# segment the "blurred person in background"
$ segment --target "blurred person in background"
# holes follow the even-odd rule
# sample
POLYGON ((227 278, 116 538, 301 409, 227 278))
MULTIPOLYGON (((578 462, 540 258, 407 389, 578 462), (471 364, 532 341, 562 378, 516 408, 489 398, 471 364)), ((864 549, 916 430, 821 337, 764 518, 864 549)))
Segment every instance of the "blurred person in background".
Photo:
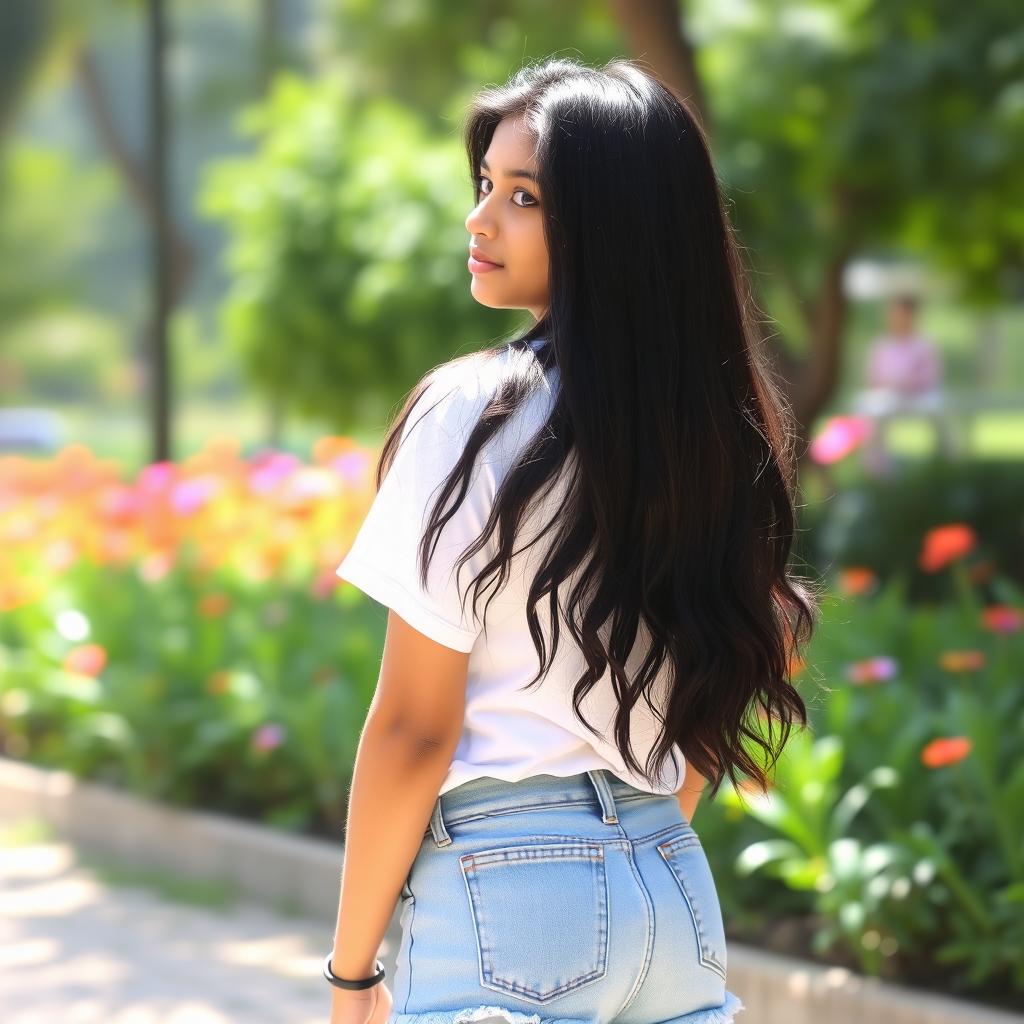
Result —
POLYGON ((892 419, 904 414, 923 414, 931 420, 940 445, 948 456, 955 450, 947 416, 943 387, 944 365, 939 347, 915 325, 918 299, 910 295, 899 295, 890 300, 886 310, 887 330, 876 338, 868 350, 864 378, 865 388, 856 398, 857 412, 872 419, 872 430, 864 449, 864 463, 874 473, 889 474, 895 463, 887 446, 888 427, 892 419))

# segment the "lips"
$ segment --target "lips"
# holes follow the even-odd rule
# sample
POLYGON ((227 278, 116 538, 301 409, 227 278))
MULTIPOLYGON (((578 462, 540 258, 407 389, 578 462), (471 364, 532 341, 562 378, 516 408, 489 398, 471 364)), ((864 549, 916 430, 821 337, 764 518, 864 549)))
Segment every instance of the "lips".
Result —
POLYGON ((503 266, 499 262, 491 258, 481 251, 477 249, 470 249, 469 253, 471 257, 479 262, 488 263, 497 266, 503 266))

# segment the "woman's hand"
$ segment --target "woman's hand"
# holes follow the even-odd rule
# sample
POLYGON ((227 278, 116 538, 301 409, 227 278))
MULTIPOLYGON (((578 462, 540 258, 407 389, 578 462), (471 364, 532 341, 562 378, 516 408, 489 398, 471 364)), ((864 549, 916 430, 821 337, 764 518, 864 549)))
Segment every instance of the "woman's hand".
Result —
POLYGON ((349 990, 332 987, 332 1004, 329 1024, 384 1024, 390 1014, 393 1003, 392 995, 384 981, 370 988, 362 990, 349 990))

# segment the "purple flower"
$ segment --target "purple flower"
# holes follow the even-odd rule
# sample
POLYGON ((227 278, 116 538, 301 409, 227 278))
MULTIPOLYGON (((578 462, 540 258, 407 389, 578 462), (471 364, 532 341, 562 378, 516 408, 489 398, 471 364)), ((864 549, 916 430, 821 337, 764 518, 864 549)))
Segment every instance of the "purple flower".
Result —
POLYGON ((363 451, 351 451, 334 458, 331 463, 332 468, 344 479, 346 483, 357 484, 361 482, 365 475, 370 461, 368 454, 363 451))
POLYGON ((285 729, 279 722, 268 722, 259 727, 252 736, 252 745, 255 750, 263 752, 272 750, 280 746, 285 737, 285 729))
POLYGON ((180 515, 189 515, 197 511, 204 506, 207 502, 220 488, 220 482, 215 476, 204 476, 181 482, 175 488, 172 495, 172 504, 176 513, 180 515))

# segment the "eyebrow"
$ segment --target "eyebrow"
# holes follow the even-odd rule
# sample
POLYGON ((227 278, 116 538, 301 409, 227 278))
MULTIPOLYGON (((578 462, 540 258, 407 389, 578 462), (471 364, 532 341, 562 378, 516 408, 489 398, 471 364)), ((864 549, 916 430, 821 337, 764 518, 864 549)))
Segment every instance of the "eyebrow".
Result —
MULTIPOLYGON (((528 179, 538 183, 537 174, 527 169, 519 168, 509 170, 505 172, 505 176, 510 178, 519 177, 528 179)), ((481 166, 483 170, 490 171, 489 166, 485 158, 481 158, 481 166)))

